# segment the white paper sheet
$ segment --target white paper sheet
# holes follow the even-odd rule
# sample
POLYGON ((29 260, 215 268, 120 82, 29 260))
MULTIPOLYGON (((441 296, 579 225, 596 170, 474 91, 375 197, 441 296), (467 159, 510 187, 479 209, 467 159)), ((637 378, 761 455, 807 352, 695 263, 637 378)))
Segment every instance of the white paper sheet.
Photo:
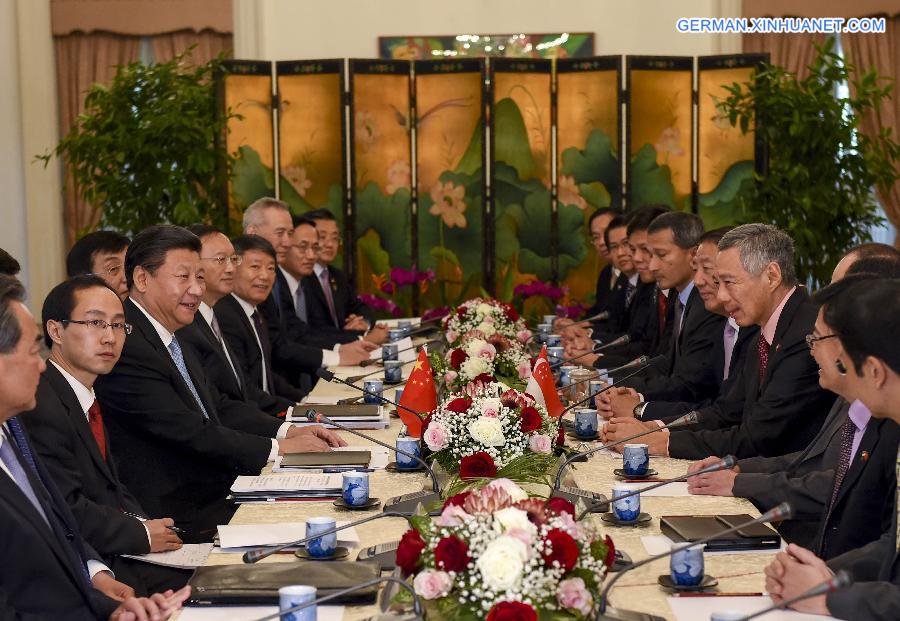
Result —
POLYGON ((180 549, 165 552, 155 553, 150 553, 142 555, 123 555, 121 556, 152 564, 180 568, 193 569, 202 565, 212 550, 214 544, 208 543, 203 543, 199 544, 184 544, 180 549))
MULTIPOLYGON (((713 612, 732 611, 748 614, 766 608, 772 604, 771 599, 767 596, 752 597, 667 597, 668 602, 676 621, 707 621, 713 612)), ((761 621, 833 621, 833 617, 800 613, 792 611, 774 611, 756 618, 761 621)))
MULTIPOLYGON (((278 606, 223 606, 219 607, 201 606, 184 607, 180 612, 177 621, 251 621, 279 612, 278 606)), ((344 613, 344 606, 317 606, 317 621, 342 621, 344 613)))
MULTIPOLYGON (((691 496, 689 495, 687 482, 674 482, 653 490, 640 492, 642 497, 678 497, 691 496)), ((621 481, 617 484, 622 484, 626 485, 631 489, 643 489, 660 482, 635 482, 621 481)))
POLYGON ((258 476, 238 476, 231 487, 231 491, 237 493, 291 491, 300 491, 340 490, 342 486, 342 478, 340 474, 318 474, 305 473, 299 474, 262 475, 258 476))
MULTIPOLYGON (((218 525, 219 543, 222 548, 256 547, 282 544, 301 539, 306 536, 306 527, 305 522, 291 522, 287 523, 230 525, 218 525)), ((346 545, 359 543, 359 536, 355 528, 351 527, 337 533, 339 544, 346 545)), ((337 521, 335 525, 339 527, 349 523, 348 521, 337 521)))
MULTIPOLYGON (((673 541, 668 537, 664 535, 641 536, 642 543, 648 555, 654 555, 669 551, 673 541)), ((716 555, 741 554, 775 554, 778 550, 749 550, 734 551, 730 550, 718 551, 706 551, 705 554, 716 555)), ((782 540, 781 548, 782 550, 786 547, 784 541, 782 540)))

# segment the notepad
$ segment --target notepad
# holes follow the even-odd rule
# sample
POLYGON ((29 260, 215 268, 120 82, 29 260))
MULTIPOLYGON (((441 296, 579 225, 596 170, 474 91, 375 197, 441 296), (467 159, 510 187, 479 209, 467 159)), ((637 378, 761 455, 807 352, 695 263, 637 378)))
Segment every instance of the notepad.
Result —
POLYGON ((211 552, 213 547, 212 543, 202 543, 198 544, 185 544, 177 550, 139 555, 122 554, 123 557, 151 564, 170 567, 189 569, 193 569, 202 565, 211 552))
POLYGON ((358 450, 354 451, 335 451, 292 453, 283 454, 280 467, 287 468, 321 468, 330 466, 341 467, 341 466, 367 468, 371 460, 371 452, 367 450, 358 450))
POLYGON ((311 493, 334 492, 340 493, 342 485, 342 478, 340 474, 281 474, 277 475, 238 476, 231 487, 231 492, 236 494, 245 493, 259 493, 282 492, 311 493))

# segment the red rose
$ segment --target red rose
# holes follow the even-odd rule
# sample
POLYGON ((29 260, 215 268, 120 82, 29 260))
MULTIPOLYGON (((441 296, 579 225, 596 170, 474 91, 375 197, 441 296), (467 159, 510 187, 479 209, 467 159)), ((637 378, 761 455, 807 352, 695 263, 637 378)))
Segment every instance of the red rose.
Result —
POLYGON ((462 458, 460 465, 459 475, 461 479, 488 478, 496 477, 497 471, 496 465, 490 455, 483 451, 481 451, 462 458))
POLYGON ((535 401, 534 397, 530 393, 524 392, 517 396, 516 403, 519 407, 525 407, 529 405, 532 405, 535 401))
POLYGON ((458 397, 451 401, 445 406, 447 410, 457 413, 461 414, 467 412, 471 404, 471 399, 467 397, 458 397))
POLYGON ((421 555, 426 546, 419 532, 415 529, 409 529, 402 537, 396 552, 396 564, 403 572, 404 576, 412 575, 421 564, 421 555))
POLYGON ((496 382, 496 378, 492 375, 486 373, 482 373, 475 377, 472 381, 472 383, 476 383, 480 382, 485 384, 490 383, 496 382))
POLYGON ((453 349, 450 356, 450 361, 451 367, 458 370, 464 362, 469 358, 468 354, 464 350, 460 349, 453 349))
POLYGON ((548 566, 552 566, 553 562, 558 562, 560 567, 567 573, 573 569, 576 563, 579 553, 578 544, 572 536, 560 529, 551 529, 547 535, 547 540, 550 545, 550 551, 545 553, 543 557, 545 562, 548 566))
POLYGON ((447 571, 460 572, 465 570, 470 560, 468 553, 468 546, 463 540, 455 536, 449 536, 440 540, 435 549, 435 558, 436 566, 447 571))
POLYGON ((528 433, 539 430, 542 425, 542 420, 539 412, 535 408, 528 406, 523 408, 522 412, 520 425, 523 433, 528 433))
POLYGON ((501 403, 504 407, 512 408, 516 407, 517 399, 517 393, 514 389, 510 389, 503 392, 500 397, 501 403))
POLYGON ((511 304, 504 304, 505 315, 509 321, 514 322, 518 321, 520 317, 518 313, 515 309, 511 304))
POLYGON ((458 307, 457 311, 457 315, 459 318, 463 318, 467 311, 467 307, 463 305, 463 306, 458 307))
POLYGON ((608 568, 612 566, 615 560, 616 556, 616 552, 614 544, 611 538, 607 534, 605 538, 605 543, 607 546, 607 554, 604 563, 606 566, 608 568))
POLYGON ((442 508, 445 509, 450 506, 457 506, 462 507, 464 504, 467 498, 471 495, 471 491, 465 491, 447 498, 442 508))
POLYGON ((573 503, 561 497, 552 497, 547 502, 547 507, 549 509, 557 514, 568 513, 573 517, 575 517, 575 509, 573 503))
POLYGON ((556 442, 557 447, 565 447, 565 430, 564 426, 560 423, 558 430, 558 434, 556 442))
POLYGON ((534 609, 526 603, 511 601, 496 603, 489 612, 485 621, 537 621, 537 615, 534 609))

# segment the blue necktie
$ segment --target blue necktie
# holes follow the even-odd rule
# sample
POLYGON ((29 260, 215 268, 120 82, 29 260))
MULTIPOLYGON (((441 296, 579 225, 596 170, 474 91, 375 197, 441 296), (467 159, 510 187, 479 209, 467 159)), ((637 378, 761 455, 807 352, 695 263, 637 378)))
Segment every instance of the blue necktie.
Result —
MULTIPOLYGON (((10 473, 15 483, 47 524, 49 528, 51 526, 43 507, 39 501, 25 470, 15 453, 13 446, 13 438, 16 434, 12 424, 15 419, 11 419, 7 425, 11 434, 6 432, 4 440, 0 445, 0 458, 10 473)), ((27 445, 16 442, 22 452, 23 458, 34 470, 36 476, 37 471, 27 445)), ((22 428, 16 424, 20 433, 22 428)))
POLYGON ((179 372, 196 401, 202 412, 205 418, 210 418, 188 372, 181 347, 174 335, 168 348, 179 372))

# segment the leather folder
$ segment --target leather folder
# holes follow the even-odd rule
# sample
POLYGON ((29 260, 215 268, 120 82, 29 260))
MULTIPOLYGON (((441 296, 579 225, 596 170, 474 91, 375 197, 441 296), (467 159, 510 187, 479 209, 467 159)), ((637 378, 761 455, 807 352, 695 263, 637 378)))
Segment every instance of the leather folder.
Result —
MULTIPOLYGON (((699 516, 663 516, 660 521, 661 532, 676 542, 684 542, 695 541, 706 538, 753 519, 748 513, 739 515, 699 516)), ((767 524, 757 524, 713 539, 705 544, 707 551, 767 550, 780 548, 781 536, 767 524)))
MULTIPOLYGON (((334 561, 330 562, 299 562, 240 565, 203 566, 196 569, 189 583, 192 588, 190 604, 216 605, 277 605, 279 600, 278 591, 281 587, 300 584, 315 586, 319 597, 353 586, 378 577, 380 573, 380 566, 375 562, 364 561, 348 562, 334 561)), ((345 603, 371 603, 375 601, 378 589, 376 585, 349 594, 332 602, 336 604, 345 603)))
POLYGON ((371 451, 326 451, 322 452, 288 453, 282 456, 282 467, 311 468, 335 466, 359 467, 364 468, 368 467, 371 460, 371 451))
MULTIPOLYGON (((372 404, 360 404, 328 405, 309 405, 309 408, 313 408, 318 412, 330 418, 338 419, 342 418, 365 417, 379 418, 381 406, 372 404)), ((301 410, 305 404, 296 409, 301 410)))

